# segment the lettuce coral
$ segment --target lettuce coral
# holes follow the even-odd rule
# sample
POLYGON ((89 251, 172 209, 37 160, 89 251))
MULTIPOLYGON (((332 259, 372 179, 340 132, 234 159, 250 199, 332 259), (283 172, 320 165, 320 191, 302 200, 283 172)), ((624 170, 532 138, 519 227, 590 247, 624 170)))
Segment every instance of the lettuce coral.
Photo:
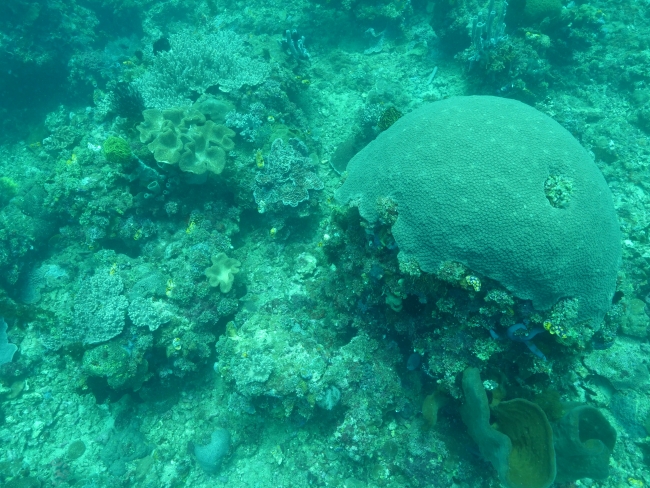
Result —
POLYGON ((211 103, 196 103, 191 107, 176 107, 164 110, 150 109, 143 112, 144 121, 136 127, 140 133, 140 141, 146 144, 158 163, 177 165, 182 171, 200 175, 209 172, 216 174, 222 173, 226 162, 227 153, 234 148, 233 138, 236 133, 211 117, 216 117, 220 112, 216 106, 220 103, 214 99, 211 103))

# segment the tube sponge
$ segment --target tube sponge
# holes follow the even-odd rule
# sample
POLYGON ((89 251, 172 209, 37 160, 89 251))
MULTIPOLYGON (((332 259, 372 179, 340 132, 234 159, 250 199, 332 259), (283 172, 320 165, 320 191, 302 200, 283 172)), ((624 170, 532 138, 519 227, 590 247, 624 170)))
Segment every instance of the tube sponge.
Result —
POLYGON ((483 457, 490 462, 497 471, 500 480, 507 488, 548 488, 553 484, 556 474, 555 454, 552 429, 546 416, 539 406, 523 399, 516 399, 501 403, 492 410, 496 421, 496 430, 490 423, 490 409, 486 393, 477 368, 467 368, 463 374, 462 384, 465 400, 461 408, 461 415, 471 437, 476 442, 483 457))

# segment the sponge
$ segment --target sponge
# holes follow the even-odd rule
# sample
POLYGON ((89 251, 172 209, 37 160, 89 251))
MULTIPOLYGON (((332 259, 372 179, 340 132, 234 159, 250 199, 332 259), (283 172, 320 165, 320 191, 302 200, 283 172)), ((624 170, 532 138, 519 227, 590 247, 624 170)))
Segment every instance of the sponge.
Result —
POLYGON ((206 473, 216 473, 220 467, 223 459, 226 455, 230 447, 230 434, 228 430, 223 428, 217 428, 211 435, 211 442, 204 446, 194 446, 194 453, 198 463, 206 473))

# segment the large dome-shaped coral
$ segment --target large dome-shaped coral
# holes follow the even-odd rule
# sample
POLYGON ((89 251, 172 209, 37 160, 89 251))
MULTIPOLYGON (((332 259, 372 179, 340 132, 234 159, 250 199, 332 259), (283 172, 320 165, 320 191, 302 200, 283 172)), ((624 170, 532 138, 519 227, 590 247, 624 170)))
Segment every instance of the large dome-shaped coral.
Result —
POLYGON ((391 230, 405 259, 415 259, 423 271, 435 273, 444 262, 457 261, 499 282, 519 298, 532 300, 537 309, 546 310, 563 298, 578 298, 580 320, 591 320, 596 327, 610 306, 621 256, 619 228, 609 189, 602 175, 586 150, 562 127, 548 116, 518 101, 493 97, 474 96, 452 98, 426 105, 404 116, 354 157, 348 165, 349 176, 337 193, 338 201, 357 203, 361 215, 371 223, 380 220, 380 203, 391 199, 397 206, 398 217, 391 230))

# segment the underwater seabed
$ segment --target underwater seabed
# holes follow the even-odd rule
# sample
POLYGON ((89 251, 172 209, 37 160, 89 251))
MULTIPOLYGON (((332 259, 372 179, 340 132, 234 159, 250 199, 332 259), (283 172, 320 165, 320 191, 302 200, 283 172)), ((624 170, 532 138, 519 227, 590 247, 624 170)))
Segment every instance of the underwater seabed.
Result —
POLYGON ((646 1, 485 0, 445 1, 294 0, 287 2, 104 0, 57 2, 5 0, 0 18, 0 486, 10 488, 179 487, 511 488, 640 487, 650 484, 650 284, 650 171, 650 4, 646 1))

